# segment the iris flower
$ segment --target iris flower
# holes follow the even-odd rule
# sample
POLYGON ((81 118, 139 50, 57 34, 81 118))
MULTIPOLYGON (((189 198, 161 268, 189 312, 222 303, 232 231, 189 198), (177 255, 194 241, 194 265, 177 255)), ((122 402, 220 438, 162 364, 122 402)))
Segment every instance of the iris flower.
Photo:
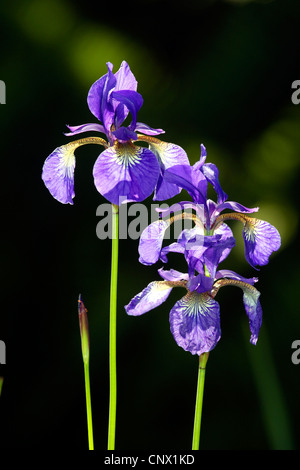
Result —
MULTIPOLYGON (((166 263, 166 254, 170 251, 182 252, 183 248, 180 240, 167 247, 162 248, 163 239, 166 231, 174 220, 181 217, 189 217, 198 222, 194 232, 200 236, 217 234, 224 231, 228 237, 232 235, 230 228, 225 224, 225 220, 237 220, 243 222, 243 236, 245 248, 245 258, 252 267, 267 265, 271 254, 279 249, 281 242, 280 235, 276 228, 266 221, 251 217, 247 214, 257 212, 259 208, 248 208, 237 202, 229 201, 226 193, 222 190, 219 180, 219 173, 217 167, 213 164, 205 162, 207 156, 205 147, 201 144, 201 156, 198 162, 192 166, 184 165, 176 165, 166 171, 164 177, 167 182, 172 183, 186 190, 192 198, 194 202, 184 201, 176 204, 165 210, 160 210, 162 214, 167 215, 179 210, 187 208, 195 210, 195 214, 180 214, 171 217, 167 220, 161 219, 150 224, 142 233, 139 245, 140 263, 147 265, 155 264, 159 259, 166 263), (217 193, 217 203, 207 198, 207 187, 209 181, 217 193), (227 209, 235 212, 220 214, 227 209)), ((182 236, 187 236, 186 231, 182 236)))
POLYGON ((161 268, 157 271, 164 280, 151 282, 144 290, 135 296, 125 308, 128 315, 139 316, 162 304, 169 296, 174 287, 181 287, 187 290, 186 295, 176 302, 170 312, 169 317, 171 333, 179 346, 193 355, 211 351, 217 344, 221 336, 220 313, 220 306, 215 297, 219 289, 224 286, 236 286, 242 289, 244 307, 248 316, 251 335, 250 342, 256 344, 262 321, 262 309, 259 299, 260 293, 254 286, 257 278, 247 279, 230 270, 218 270, 218 264, 227 257, 235 242, 234 238, 226 233, 210 236, 205 236, 201 243, 195 237, 193 245, 190 240, 181 241, 184 255, 189 267, 189 273, 182 273, 172 269, 167 271, 161 268))
POLYGON ((127 63, 123 61, 118 71, 114 74, 112 63, 107 63, 108 72, 94 83, 89 90, 87 100, 88 106, 92 114, 98 119, 100 123, 89 123, 77 126, 67 126, 70 131, 66 135, 71 136, 90 131, 100 132, 106 136, 107 140, 94 136, 81 139, 56 148, 47 158, 43 167, 42 179, 53 197, 64 204, 73 204, 74 193, 74 173, 76 162, 74 153, 77 148, 86 144, 95 144, 104 146, 105 150, 99 155, 94 165, 93 172, 94 181, 97 191, 113 204, 119 205, 121 198, 123 202, 142 201, 155 191, 154 200, 163 200, 172 197, 180 192, 178 186, 172 182, 165 181, 164 176, 165 170, 175 165, 189 164, 188 158, 184 150, 177 145, 160 141, 155 136, 165 132, 161 129, 155 129, 143 123, 137 121, 137 114, 143 103, 143 98, 137 91, 137 82, 127 63), (143 141, 149 144, 149 149, 134 144, 138 141, 143 141), (130 112, 132 119, 128 126, 123 125, 130 112))

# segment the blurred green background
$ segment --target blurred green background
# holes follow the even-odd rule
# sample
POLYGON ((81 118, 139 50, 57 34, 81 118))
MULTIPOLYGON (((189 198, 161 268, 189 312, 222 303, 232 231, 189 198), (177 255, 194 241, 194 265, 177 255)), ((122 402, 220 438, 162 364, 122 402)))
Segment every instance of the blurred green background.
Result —
MULTIPOLYGON (((106 61, 113 62, 115 72, 123 59, 128 62, 137 79, 144 103, 137 120, 167 130, 163 138, 185 148, 192 163, 199 159, 201 142, 207 146, 208 161, 218 164, 222 186, 231 199, 247 206, 260 206, 260 217, 275 225, 282 235, 282 247, 258 273, 264 319, 257 347, 249 345, 250 334, 240 291, 231 287, 220 291, 222 338, 210 356, 207 367, 201 441, 201 449, 298 449, 300 440, 299 366, 292 363, 292 342, 300 338, 298 244, 298 178, 300 146, 300 107, 291 103, 292 82, 300 78, 299 54, 300 44, 299 24, 300 2, 296 0, 251 1, 226 1, 216 0, 175 2, 150 0, 118 4, 81 1, 53 0, 3 1, 0 6, 1 40, 0 79, 6 83, 6 104, 0 106, 1 138, 1 292, 0 339, 6 342, 7 364, 1 366, 0 373, 4 378, 0 407, 0 448, 87 449, 84 384, 76 300, 80 292, 88 310, 91 341, 91 387, 96 449, 106 449, 108 412, 108 327, 110 256, 110 241, 96 238, 96 209, 104 200, 93 186, 92 167, 100 149, 92 145, 78 149, 74 207, 61 205, 51 197, 41 181, 41 171, 44 160, 56 147, 70 141, 64 134, 66 126, 96 121, 87 108, 86 97, 91 84, 106 72, 106 61)), ((157 266, 149 267, 138 264, 137 240, 120 240, 118 312, 118 413, 116 445, 119 450, 133 449, 137 450, 190 449, 197 378, 197 359, 177 346, 169 330, 168 312, 183 292, 174 290, 165 304, 140 318, 128 317, 122 307, 152 280, 158 279, 157 266)), ((244 262, 240 226, 232 226, 238 242, 224 266, 248 277, 258 274, 244 262)), ((171 266, 184 269, 180 259, 169 257, 171 266)))

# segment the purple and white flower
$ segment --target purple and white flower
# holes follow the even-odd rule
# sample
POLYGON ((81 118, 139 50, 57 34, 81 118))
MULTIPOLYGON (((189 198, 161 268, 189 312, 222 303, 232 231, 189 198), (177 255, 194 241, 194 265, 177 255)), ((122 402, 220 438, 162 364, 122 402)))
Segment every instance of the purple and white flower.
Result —
POLYGON ((163 200, 174 196, 181 191, 176 184, 165 182, 164 177, 165 170, 171 168, 175 165, 189 165, 189 161, 185 151, 178 145, 161 141, 154 136, 164 133, 163 129, 155 129, 143 123, 137 121, 137 114, 143 103, 143 98, 137 91, 137 82, 127 63, 123 61, 118 71, 114 74, 112 63, 107 63, 108 72, 93 84, 88 92, 87 103, 92 114, 98 119, 100 123, 90 123, 74 126, 67 126, 70 132, 65 134, 70 137, 84 132, 95 131, 104 134, 108 141, 98 137, 86 137, 57 148, 48 156, 43 167, 42 178, 46 186, 54 198, 65 204, 73 204, 74 190, 75 150, 82 145, 89 144, 96 144, 104 146, 105 150, 99 155, 94 165, 93 172, 94 182, 97 190, 110 202, 117 205, 121 202, 141 201, 147 198, 155 191, 154 199, 163 200), (134 144, 139 140, 148 143, 149 149, 134 144), (124 122, 130 113, 132 121, 125 127, 124 122))

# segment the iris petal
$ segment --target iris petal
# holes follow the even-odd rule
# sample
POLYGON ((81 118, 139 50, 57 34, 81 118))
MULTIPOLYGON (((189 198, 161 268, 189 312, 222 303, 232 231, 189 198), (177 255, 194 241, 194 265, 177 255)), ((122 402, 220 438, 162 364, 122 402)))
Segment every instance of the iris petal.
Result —
POLYGON ((170 321, 171 331, 176 342, 180 347, 194 355, 195 354, 201 355, 202 353, 210 351, 215 347, 221 336, 220 319, 220 310, 218 302, 211 298, 207 293, 201 294, 195 292, 189 293, 175 304, 170 313, 170 321))
POLYGON ((163 200, 171 198, 178 194, 181 190, 178 185, 172 182, 169 182, 164 179, 164 174, 165 170, 171 168, 176 165, 189 165, 189 161, 186 152, 179 146, 172 143, 163 142, 158 139, 153 139, 153 141, 149 143, 149 148, 156 156, 160 165, 160 174, 154 196, 153 200, 163 200))
POLYGON ((123 198, 123 202, 133 202, 142 201, 148 197, 154 190, 159 174, 159 166, 155 156, 149 149, 135 146, 131 143, 123 144, 117 144, 108 148, 103 152, 99 156, 95 163, 93 171, 95 185, 98 191, 107 199, 112 203, 119 205, 119 198, 123 198))
POLYGON ((105 130, 103 126, 99 124, 95 123, 89 123, 85 124, 76 126, 71 126, 67 125, 67 126, 71 132, 67 133, 64 134, 67 136, 71 136, 80 133, 91 131, 95 131, 103 133, 105 133, 105 130))
POLYGON ((251 335, 250 342, 255 345, 257 342, 260 329, 262 322, 262 308, 259 299, 260 293, 257 289, 250 285, 244 284, 246 286, 242 287, 243 291, 243 301, 246 312, 249 318, 249 323, 251 335))
POLYGON ((145 313, 149 311, 162 304, 168 297, 172 289, 168 282, 164 281, 153 281, 141 292, 135 296, 125 308, 126 312, 130 315, 137 316, 145 313))
POLYGON ((147 227, 143 231, 140 238, 138 251, 140 256, 139 261, 143 264, 147 265, 151 265, 155 263, 159 260, 165 233, 170 224, 163 220, 157 220, 152 223, 147 227))
POLYGON ((112 89, 115 87, 117 80, 115 76, 112 72, 113 65, 107 62, 108 72, 94 83, 90 88, 87 99, 88 105, 91 113, 103 123, 107 130, 109 130, 113 120, 114 114, 114 109, 112 104, 109 100, 109 95, 112 89))
POLYGON ((257 265, 262 266, 267 264, 272 253, 280 248, 281 242, 280 234, 276 228, 267 222, 254 218, 247 217, 243 232, 243 236, 245 244, 245 256, 250 265, 254 267, 257 265))
POLYGON ((73 199, 75 195, 74 188, 74 179, 75 159, 74 150, 78 147, 71 143, 57 148, 46 158, 43 166, 42 179, 52 196, 60 202, 66 204, 73 204, 73 199))

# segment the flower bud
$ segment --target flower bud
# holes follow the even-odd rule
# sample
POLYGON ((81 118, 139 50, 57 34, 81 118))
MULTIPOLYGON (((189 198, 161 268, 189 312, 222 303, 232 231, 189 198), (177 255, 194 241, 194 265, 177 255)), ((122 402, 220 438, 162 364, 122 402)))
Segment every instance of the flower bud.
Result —
POLYGON ((81 344, 83 360, 84 364, 88 364, 89 360, 89 332, 88 325, 87 310, 84 305, 83 301, 81 299, 81 295, 79 295, 78 304, 79 324, 80 326, 81 344))

